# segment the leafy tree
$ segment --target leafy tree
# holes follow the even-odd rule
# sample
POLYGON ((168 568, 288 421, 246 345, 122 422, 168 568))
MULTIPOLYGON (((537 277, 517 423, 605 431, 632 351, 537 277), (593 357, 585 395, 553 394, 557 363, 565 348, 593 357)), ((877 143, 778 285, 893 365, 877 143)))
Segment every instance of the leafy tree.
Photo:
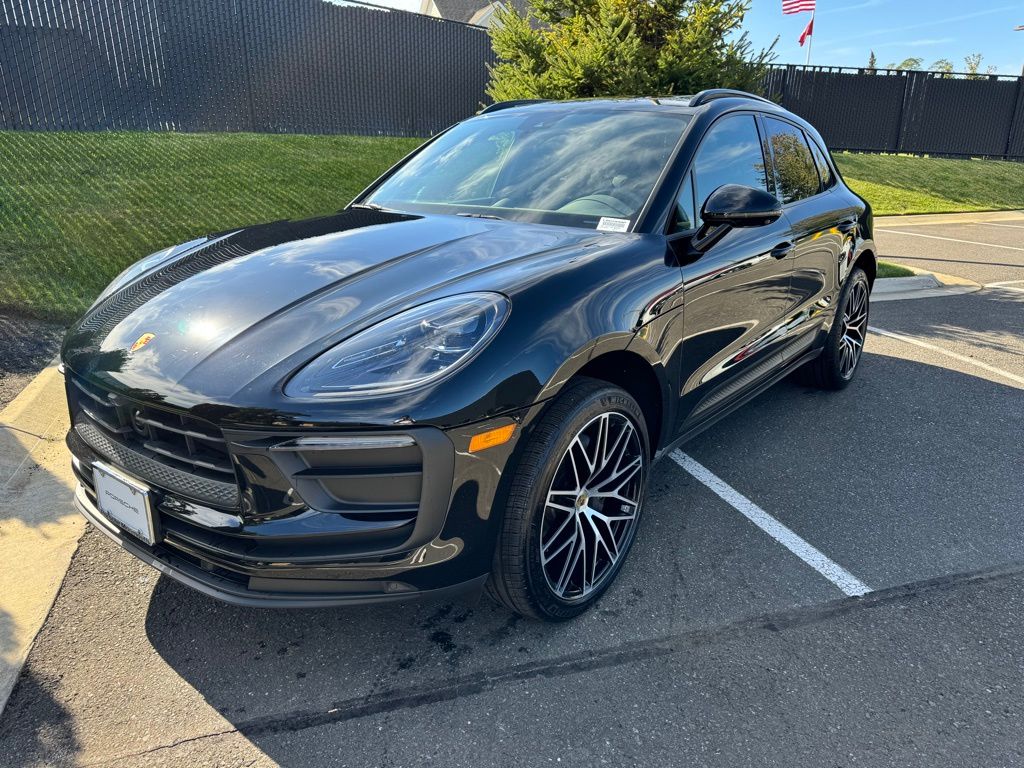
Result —
POLYGON ((949 59, 942 58, 932 63, 928 68, 930 71, 934 71, 946 73, 952 73, 954 69, 953 63, 949 59))
POLYGON ((598 96, 659 95, 690 93, 709 87, 757 89, 769 63, 775 59, 774 44, 756 52, 745 33, 738 34, 751 0, 530 0, 523 16, 511 7, 500 8, 490 32, 498 62, 492 69, 487 93, 496 100, 527 98, 557 99, 598 96))
POLYGON ((898 64, 892 63, 888 66, 889 69, 909 71, 913 71, 920 70, 923 60, 921 57, 910 57, 898 64))
POLYGON ((877 67, 877 59, 875 53, 871 49, 867 65, 867 69, 873 74, 877 67))
MULTIPOLYGON (((967 75, 967 79, 980 79, 984 76, 980 74, 980 70, 983 57, 981 53, 968 54, 964 59, 967 75)), ((986 70, 986 74, 996 74, 996 67, 989 66, 986 70)))

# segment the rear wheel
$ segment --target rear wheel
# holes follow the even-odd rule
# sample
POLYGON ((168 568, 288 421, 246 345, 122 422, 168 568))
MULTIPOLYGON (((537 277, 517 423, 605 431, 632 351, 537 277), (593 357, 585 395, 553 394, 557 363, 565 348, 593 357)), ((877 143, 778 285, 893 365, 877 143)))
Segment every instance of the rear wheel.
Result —
POLYGON ((487 592, 499 602, 525 616, 548 620, 565 620, 584 612, 610 586, 622 565, 635 536, 644 498, 649 458, 647 430, 640 407, 626 391, 599 381, 584 378, 567 387, 540 420, 516 469, 487 592))
POLYGON ((801 378, 808 384, 826 389, 838 390, 848 385, 858 369, 867 333, 870 301, 870 284, 864 271, 857 267, 848 277, 841 293, 834 322, 821 354, 801 369, 801 378))

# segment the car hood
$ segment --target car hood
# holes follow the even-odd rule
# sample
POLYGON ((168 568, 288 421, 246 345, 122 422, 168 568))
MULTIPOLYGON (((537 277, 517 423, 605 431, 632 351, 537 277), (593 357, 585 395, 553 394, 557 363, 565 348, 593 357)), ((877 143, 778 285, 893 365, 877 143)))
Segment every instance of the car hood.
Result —
POLYGON ((520 261, 623 238, 594 231, 443 215, 421 216, 351 208, 333 216, 298 222, 284 221, 213 236, 118 289, 95 307, 68 333, 63 352, 64 363, 79 375, 140 394, 184 404, 234 399, 267 371, 293 370, 323 349, 362 327, 422 301, 467 290, 494 289, 493 281, 470 279, 520 261))

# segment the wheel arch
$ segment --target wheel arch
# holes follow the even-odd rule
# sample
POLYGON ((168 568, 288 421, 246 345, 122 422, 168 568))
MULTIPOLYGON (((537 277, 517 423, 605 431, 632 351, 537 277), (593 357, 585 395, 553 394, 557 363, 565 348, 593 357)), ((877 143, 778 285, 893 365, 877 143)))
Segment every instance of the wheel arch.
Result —
POLYGON ((877 273, 877 259, 875 253, 869 248, 865 248, 858 255, 853 265, 853 268, 860 268, 864 270, 868 278, 869 286, 873 288, 877 273))
POLYGON ((575 373, 570 380, 585 377, 600 380, 619 387, 629 393, 638 403, 645 417, 650 443, 649 448, 653 457, 666 433, 665 419, 669 410, 666 406, 666 388, 663 377, 659 377, 653 365, 641 355, 633 351, 623 349, 606 352, 592 358, 575 373))

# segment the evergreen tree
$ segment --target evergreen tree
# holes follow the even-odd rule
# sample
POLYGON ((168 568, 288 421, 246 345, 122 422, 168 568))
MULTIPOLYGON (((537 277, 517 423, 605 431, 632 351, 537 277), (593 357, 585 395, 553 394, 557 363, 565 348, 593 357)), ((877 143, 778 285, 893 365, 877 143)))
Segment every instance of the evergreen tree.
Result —
POLYGON ((774 45, 756 52, 741 27, 751 0, 531 0, 523 16, 511 7, 500 8, 490 32, 498 62, 492 69, 487 93, 496 100, 531 98, 557 99, 602 96, 690 94, 710 86, 757 90, 770 62, 774 59, 774 45))

